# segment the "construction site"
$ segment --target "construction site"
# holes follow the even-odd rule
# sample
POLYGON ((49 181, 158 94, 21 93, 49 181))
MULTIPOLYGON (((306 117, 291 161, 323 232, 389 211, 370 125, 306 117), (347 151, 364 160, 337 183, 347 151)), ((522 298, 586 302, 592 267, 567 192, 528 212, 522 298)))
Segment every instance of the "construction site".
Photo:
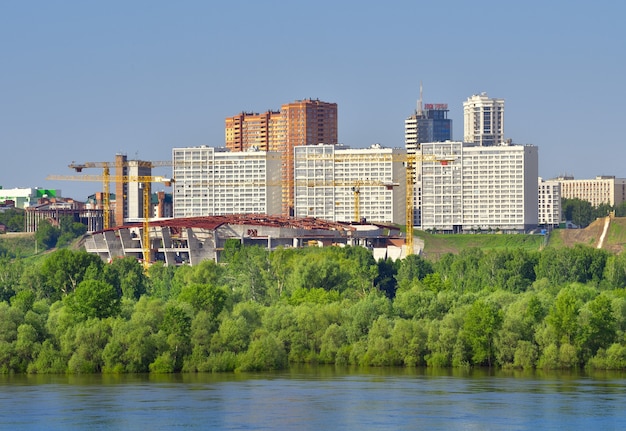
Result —
POLYGON ((278 247, 288 248, 338 246, 362 246, 371 249, 376 259, 400 259, 405 257, 408 251, 400 230, 392 226, 369 224, 349 224, 330 222, 317 219, 297 219, 278 216, 256 215, 242 215, 214 216, 169 219, 150 221, 147 236, 142 223, 132 223, 92 233, 85 241, 85 251, 96 254, 106 261, 110 261, 116 258, 132 256, 145 263, 162 262, 168 265, 177 265, 184 264, 195 265, 204 260, 219 261, 226 241, 235 239, 244 245, 257 246, 272 250, 278 247))
MULTIPOLYGON (((156 162, 129 160, 123 155, 117 155, 114 162, 97 162, 73 163, 69 165, 76 175, 49 175, 50 180, 88 181, 101 182, 103 191, 92 204, 103 213, 103 229, 93 230, 85 241, 85 249, 107 261, 124 256, 135 257, 146 265, 159 261, 169 265, 194 264, 207 259, 218 261, 226 240, 235 239, 246 245, 257 245, 271 250, 277 247, 363 246, 371 249, 377 259, 399 259, 416 252, 411 235, 408 239, 391 217, 370 217, 369 203, 380 198, 376 193, 382 189, 391 194, 394 188, 401 190, 402 196, 388 195, 389 202, 402 200, 397 209, 404 225, 406 213, 406 171, 406 157, 387 158, 385 163, 397 167, 384 172, 379 180, 361 179, 358 172, 340 184, 332 179, 311 183, 310 178, 300 178, 284 183, 281 177, 281 157, 269 152, 254 151, 233 153, 202 147, 179 151, 175 148, 173 160, 156 162), (284 216, 285 199, 293 209, 293 195, 285 192, 285 188, 294 188, 296 183, 304 186, 307 193, 320 187, 327 196, 329 190, 343 189, 329 200, 350 210, 343 221, 332 220, 332 216, 321 217, 284 216), (165 217, 161 206, 151 205, 151 185, 155 183, 174 187, 173 212, 176 217, 165 217), (152 175, 152 167, 173 166, 173 178, 152 175), (84 173, 89 169, 101 170, 95 174, 84 173), (190 216, 186 216, 185 208, 191 208, 190 216), (213 172, 211 178, 204 175, 208 171, 213 172), (111 182, 116 192, 111 194, 111 182)), ((317 156, 307 156, 317 167, 312 172, 318 171, 322 160, 317 156)), ((351 158, 363 165, 363 154, 351 158)), ((409 192, 409 207, 412 214, 412 197, 409 192)), ((380 147, 370 151, 379 152, 380 147)))

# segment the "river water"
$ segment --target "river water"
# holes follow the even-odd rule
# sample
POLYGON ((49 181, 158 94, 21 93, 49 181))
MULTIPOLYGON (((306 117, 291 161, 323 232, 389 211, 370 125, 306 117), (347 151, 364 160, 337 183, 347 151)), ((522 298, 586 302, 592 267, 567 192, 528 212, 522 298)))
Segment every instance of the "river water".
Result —
POLYGON ((309 367, 282 372, 253 374, 113 375, 66 376, 0 376, 0 430, 168 430, 172 429, 243 430, 528 430, 626 430, 626 374, 601 374, 487 371, 482 370, 376 369, 338 370, 332 367, 309 367))

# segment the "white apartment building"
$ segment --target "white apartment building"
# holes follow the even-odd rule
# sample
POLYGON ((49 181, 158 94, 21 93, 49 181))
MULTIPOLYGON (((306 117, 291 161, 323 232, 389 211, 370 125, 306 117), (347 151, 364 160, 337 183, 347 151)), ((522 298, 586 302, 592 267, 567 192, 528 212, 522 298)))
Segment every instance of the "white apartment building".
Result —
POLYGON ((294 217, 312 217, 339 222, 346 222, 366 220, 370 222, 405 224, 406 216, 406 150, 386 148, 379 145, 364 149, 352 149, 342 146, 321 144, 294 147, 294 180, 295 194, 294 217))
POLYGON ((558 227, 561 220, 561 185, 559 181, 553 180, 544 180, 540 177, 538 180, 538 222, 540 226, 551 227, 558 227))
POLYGON ((607 204, 611 206, 617 206, 626 201, 626 179, 615 178, 615 176, 598 176, 594 179, 585 179, 577 180, 570 176, 564 176, 556 179, 561 185, 561 197, 568 199, 579 199, 590 202, 594 208, 602 204, 607 204))
POLYGON ((241 152, 230 152, 224 149, 203 146, 199 147, 174 148, 172 153, 174 182, 173 187, 173 212, 175 218, 201 216, 239 214, 261 214, 276 215, 281 213, 281 161, 279 153, 253 150, 241 152))
POLYGON ((537 147, 529 145, 499 145, 487 147, 456 142, 422 143, 423 155, 432 154, 446 158, 452 156, 447 163, 431 162, 423 162, 421 169, 422 188, 421 229, 455 233, 491 230, 499 230, 505 232, 525 232, 538 226, 538 156, 537 147))
POLYGON ((463 103, 464 113, 464 141, 467 143, 473 143, 482 146, 491 146, 500 144, 504 142, 504 99, 499 99, 489 98, 485 92, 478 95, 474 95, 470 97, 463 103))

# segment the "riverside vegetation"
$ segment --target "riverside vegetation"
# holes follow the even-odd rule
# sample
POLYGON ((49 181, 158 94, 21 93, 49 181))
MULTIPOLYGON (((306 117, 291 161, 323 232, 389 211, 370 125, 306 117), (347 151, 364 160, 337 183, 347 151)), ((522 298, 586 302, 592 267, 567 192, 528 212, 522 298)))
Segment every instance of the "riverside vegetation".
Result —
POLYGON ((470 247, 457 254, 444 254, 435 262, 413 255, 402 261, 375 261, 369 251, 361 247, 264 250, 257 247, 242 247, 236 242, 228 242, 220 265, 208 260, 196 266, 167 267, 156 263, 145 274, 140 264, 132 258, 117 259, 108 264, 85 252, 60 249, 35 260, 0 257, 0 373, 154 373, 280 369, 300 363, 377 366, 492 367, 559 369, 577 368, 626 369, 626 256, 580 245, 570 248, 485 250, 470 247))

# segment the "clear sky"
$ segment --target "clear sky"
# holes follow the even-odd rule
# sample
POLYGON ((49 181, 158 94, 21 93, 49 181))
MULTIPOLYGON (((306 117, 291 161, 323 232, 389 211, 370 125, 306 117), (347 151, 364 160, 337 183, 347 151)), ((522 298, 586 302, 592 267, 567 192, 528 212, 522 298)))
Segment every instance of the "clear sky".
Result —
POLYGON ((568 173, 582 179, 608 174, 626 178, 624 125, 626 117, 626 2, 619 0, 433 1, 408 0, 366 1, 337 0, 293 1, 180 1, 0 0, 0 183, 4 188, 23 187, 61 188, 64 195, 81 200, 101 187, 98 183, 53 182, 44 180, 48 174, 72 174, 67 165, 73 161, 112 161, 116 152, 144 160, 170 160, 172 147, 205 145, 224 146, 224 118, 245 111, 264 111, 298 99, 315 98, 339 104, 339 141, 355 148, 377 143, 390 147, 403 147, 404 119, 415 111, 421 80, 425 103, 448 103, 453 121, 453 137, 461 141, 463 133, 462 102, 475 93, 486 92, 490 97, 505 98, 505 135, 515 142, 539 146, 539 172, 545 179, 568 173))

